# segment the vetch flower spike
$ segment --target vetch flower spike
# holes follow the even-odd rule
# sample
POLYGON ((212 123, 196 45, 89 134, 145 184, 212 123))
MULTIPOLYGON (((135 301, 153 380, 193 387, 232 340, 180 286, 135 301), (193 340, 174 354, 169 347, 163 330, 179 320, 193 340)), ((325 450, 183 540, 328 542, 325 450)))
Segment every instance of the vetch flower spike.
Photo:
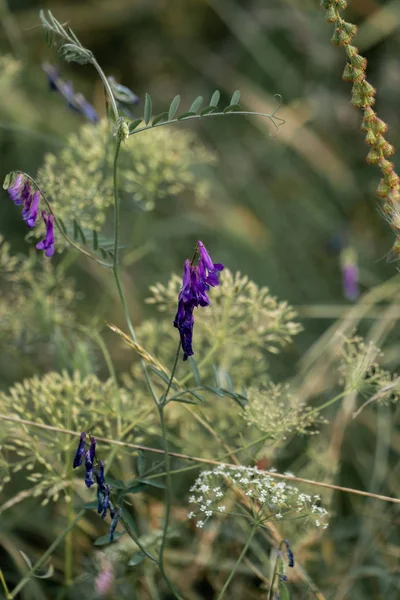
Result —
POLYGON ((199 261, 197 266, 193 265, 188 259, 185 260, 182 287, 178 297, 178 309, 174 321, 174 325, 179 331, 184 354, 183 358, 184 362, 190 356, 194 354, 192 344, 194 321, 193 312, 195 307, 199 306, 204 307, 210 305, 210 300, 207 294, 211 286, 215 287, 219 285, 218 273, 223 270, 224 266, 219 263, 213 263, 203 243, 199 240, 196 247, 199 254, 199 261))
POLYGON ((47 215, 46 211, 42 211, 42 217, 45 223, 46 227, 46 234, 45 239, 39 242, 35 247, 39 250, 45 250, 45 256, 49 257, 53 256, 55 250, 54 245, 55 240, 54 237, 54 218, 52 214, 47 215))
POLYGON ((74 469, 82 465, 83 457, 85 451, 86 445, 86 433, 82 432, 80 436, 80 440, 78 446, 73 462, 73 467, 74 469))

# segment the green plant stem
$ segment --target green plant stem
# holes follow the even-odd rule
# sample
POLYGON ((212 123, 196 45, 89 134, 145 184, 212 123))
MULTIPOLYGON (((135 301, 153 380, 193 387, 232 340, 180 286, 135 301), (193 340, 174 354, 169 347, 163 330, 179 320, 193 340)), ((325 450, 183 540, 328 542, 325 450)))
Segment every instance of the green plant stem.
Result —
POLYGON ((8 587, 5 578, 1 569, 0 567, 0 581, 4 590, 6 598, 6 600, 8 600, 12 599, 12 597, 8 589, 8 587))
MULTIPOLYGON (((169 588, 178 600, 183 600, 170 581, 165 571, 163 560, 171 507, 171 490, 170 461, 168 444, 164 414, 164 407, 158 398, 148 373, 146 364, 143 359, 141 362, 146 381, 158 411, 161 426, 164 449, 165 463, 167 484, 166 491, 166 508, 163 533, 159 557, 157 561, 161 572, 169 588)), ((121 281, 119 270, 119 265, 120 215, 119 210, 118 177, 118 160, 121 144, 121 140, 117 138, 115 150, 113 168, 114 215, 114 243, 113 272, 119 296, 130 335, 133 341, 137 344, 137 337, 132 323, 130 317, 128 306, 121 281)), ((171 386, 177 364, 177 359, 176 359, 167 391, 171 386)), ((130 533, 131 536, 141 549, 147 556, 147 552, 130 533)), ((167 401, 167 392, 164 398, 167 401)))
POLYGON ((257 530, 259 525, 257 521, 253 525, 252 530, 251 528, 250 534, 244 547, 235 564, 218 596, 216 600, 221 600, 223 597, 230 583, 234 576, 246 553, 257 530))
POLYGON ((52 554, 57 547, 65 538, 68 534, 75 526, 84 515, 86 511, 82 509, 68 526, 56 539, 49 547, 45 553, 37 561, 23 578, 12 591, 8 598, 14 599, 30 580, 34 574, 47 560, 52 554))
MULTIPOLYGON (((117 139, 115 150, 113 168, 113 181, 114 203, 114 246, 113 267, 113 271, 116 285, 126 321, 130 335, 133 341, 137 344, 137 337, 133 325, 131 321, 128 307, 121 281, 119 270, 119 251, 120 229, 119 204, 118 183, 118 161, 121 143, 121 140, 117 139)), ((145 361, 141 359, 141 363, 148 387, 157 406, 158 406, 158 399, 152 383, 148 374, 147 367, 145 361)))
POLYGON ((107 94, 109 98, 110 102, 114 115, 115 121, 117 122, 119 118, 119 114, 116 102, 108 80, 100 66, 94 57, 91 60, 92 65, 94 66, 102 80, 104 86, 107 94))
MULTIPOLYGON (((72 533, 70 530, 65 537, 65 556, 64 560, 65 562, 64 575, 65 585, 67 589, 72 585, 73 575, 73 542, 72 533)), ((74 513, 72 500, 73 488, 73 474, 72 459, 69 451, 66 451, 65 455, 66 465, 65 464, 68 480, 68 488, 69 502, 67 506, 67 525, 69 526, 73 521, 74 517, 74 513)), ((73 403, 73 397, 68 405, 67 422, 67 429, 71 429, 71 411, 73 403)))
POLYGON ((268 599, 266 600, 272 600, 274 588, 274 585, 277 572, 278 562, 278 555, 277 553, 271 580, 270 586, 268 592, 268 599))
POLYGON ((181 346, 181 345, 180 341, 177 348, 177 350, 174 363, 168 383, 166 391, 164 395, 163 401, 161 403, 162 406, 164 406, 168 403, 167 397, 171 388, 174 377, 176 370, 179 358, 181 346))
POLYGON ((335 403, 345 396, 347 394, 353 390, 351 390, 347 389, 340 393, 336 396, 325 403, 321 405, 316 407, 310 411, 308 412, 308 416, 318 413, 328 407, 335 403))

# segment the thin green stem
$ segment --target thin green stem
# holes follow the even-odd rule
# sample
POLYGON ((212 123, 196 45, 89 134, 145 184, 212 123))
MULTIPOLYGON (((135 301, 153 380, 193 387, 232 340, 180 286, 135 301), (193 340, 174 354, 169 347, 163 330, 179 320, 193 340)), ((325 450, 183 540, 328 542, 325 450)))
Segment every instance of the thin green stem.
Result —
MULTIPOLYGON (((119 251, 120 229, 118 181, 118 160, 121 144, 121 140, 117 138, 115 150, 113 168, 113 181, 114 203, 114 246, 113 267, 113 271, 116 285, 126 321, 130 335, 133 341, 137 344, 137 337, 132 323, 130 317, 128 305, 126 299, 122 285, 119 270, 119 251)), ((145 361, 141 360, 142 367, 146 380, 146 382, 152 395, 153 399, 158 407, 158 399, 152 383, 150 379, 145 361)))
POLYGON ((336 396, 325 403, 321 405, 316 407, 307 413, 307 416, 310 416, 319 412, 330 406, 338 401, 351 391, 353 391, 347 389, 340 393, 336 396))
POLYGON ((164 397, 161 403, 162 406, 164 406, 168 403, 167 397, 171 388, 172 384, 175 374, 179 358, 181 346, 181 345, 180 341, 177 348, 177 350, 174 363, 168 383, 166 391, 164 395, 164 397))
POLYGON ((9 591, 5 578, 1 569, 0 567, 0 581, 4 590, 6 598, 6 600, 8 600, 12 599, 12 597, 9 591))
POLYGON ((216 600, 221 600, 223 597, 234 576, 246 553, 257 530, 259 525, 257 521, 253 525, 252 530, 251 528, 250 534, 244 547, 235 564, 218 596, 216 600))
MULTIPOLYGON (((65 537, 65 555, 64 562, 65 565, 64 574, 65 585, 67 589, 72 585, 73 575, 73 540, 72 533, 70 530, 65 537)), ((69 501, 67 507, 67 521, 68 527, 73 521, 74 517, 74 513, 72 500, 73 488, 73 475, 72 458, 68 450, 65 454, 66 465, 65 466, 67 474, 68 482, 67 492, 69 496, 69 501)), ((66 423, 67 429, 71 429, 71 411, 73 403, 72 397, 68 407, 67 418, 66 423)))
POLYGON ((84 515, 86 511, 82 509, 68 526, 56 539, 49 547, 45 553, 37 561, 23 578, 12 591, 9 597, 10 599, 14 599, 30 580, 34 574, 51 556, 54 551, 58 546, 65 538, 68 534, 75 526, 84 515))
POLYGON ((166 482, 165 499, 166 503, 164 519, 163 531, 159 555, 159 560, 160 568, 163 568, 164 562, 164 554, 168 530, 171 507, 171 496, 172 498, 171 490, 170 458, 164 413, 164 407, 159 405, 158 410, 162 432, 162 436, 164 448, 165 464, 165 470, 166 482))
POLYGON ((266 600, 272 600, 273 597, 274 585, 277 572, 278 564, 278 554, 276 554, 276 557, 273 571, 272 575, 269 589, 268 594, 268 599, 266 600))
POLYGON ((92 65, 94 66, 102 80, 104 86, 110 102, 114 115, 115 121, 117 122, 119 118, 119 114, 117 105, 110 85, 107 78, 104 73, 100 66, 94 57, 91 60, 92 65))
MULTIPOLYGON (((170 581, 165 571, 163 561, 165 545, 171 507, 171 478, 169 473, 170 469, 170 461, 167 436, 163 410, 164 408, 159 401, 148 373, 146 364, 143 359, 141 362, 146 381, 158 411, 161 425, 164 448, 165 462, 167 483, 166 492, 166 509, 164 526, 159 557, 157 561, 161 572, 169 588, 178 600, 183 600, 170 581)), ((114 243, 113 272, 118 292, 122 305, 125 318, 131 338, 137 344, 137 338, 133 325, 131 321, 128 307, 120 277, 119 268, 119 250, 120 228, 118 181, 118 160, 121 143, 121 139, 117 139, 114 158, 113 171, 114 213, 114 243)), ((147 554, 145 548, 141 546, 139 541, 130 534, 141 550, 147 554)), ((170 389, 177 363, 176 359, 169 386, 170 389)), ((167 393, 164 397, 166 401, 167 393)))

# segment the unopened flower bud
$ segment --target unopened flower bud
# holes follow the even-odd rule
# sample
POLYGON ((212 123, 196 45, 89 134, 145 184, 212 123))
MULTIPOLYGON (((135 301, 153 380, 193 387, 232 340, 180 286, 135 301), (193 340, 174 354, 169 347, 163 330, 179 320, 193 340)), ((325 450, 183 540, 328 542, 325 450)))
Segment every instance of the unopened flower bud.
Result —
POLYGON ((371 164, 378 164, 381 158, 381 154, 379 150, 374 146, 373 145, 369 151, 366 158, 366 161, 371 164))
POLYGON ((391 190, 391 189, 383 177, 380 181, 376 191, 377 195, 383 198, 384 198, 388 195, 391 190))

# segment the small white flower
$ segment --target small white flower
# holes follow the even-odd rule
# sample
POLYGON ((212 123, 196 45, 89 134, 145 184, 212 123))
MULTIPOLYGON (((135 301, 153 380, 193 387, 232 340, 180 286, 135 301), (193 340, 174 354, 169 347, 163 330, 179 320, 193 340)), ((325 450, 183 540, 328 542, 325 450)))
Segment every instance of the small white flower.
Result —
POLYGON ((196 527, 199 528, 203 528, 204 524, 204 521, 200 521, 202 520, 198 521, 197 520, 196 527))
POLYGON ((218 507, 218 511, 223 512, 227 509, 226 508, 225 505, 220 506, 218 507))
POLYGON ((191 511, 192 512, 189 512, 187 516, 188 516, 189 519, 192 519, 195 515, 195 513, 191 511))

